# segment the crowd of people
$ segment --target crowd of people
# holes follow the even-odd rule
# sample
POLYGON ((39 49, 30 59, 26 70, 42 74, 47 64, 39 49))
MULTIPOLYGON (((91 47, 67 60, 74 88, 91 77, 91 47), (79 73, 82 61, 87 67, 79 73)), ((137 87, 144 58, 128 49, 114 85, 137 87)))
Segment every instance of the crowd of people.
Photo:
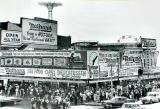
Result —
POLYGON ((107 100, 114 96, 123 96, 134 99, 139 100, 140 97, 146 96, 147 92, 151 91, 156 88, 160 88, 160 82, 154 81, 146 83, 147 82, 141 81, 139 82, 130 82, 125 86, 113 87, 115 88, 111 90, 110 88, 108 89, 104 86, 97 88, 90 87, 86 88, 78 87, 66 88, 60 87, 62 88, 54 88, 49 86, 45 84, 38 85, 30 84, 17 84, 13 83, 8 85, 8 86, 3 88, 4 91, 2 92, 6 95, 11 96, 15 96, 29 99, 32 107, 32 109, 63 109, 70 108, 70 105, 75 105, 84 103, 89 102, 100 102, 104 100, 107 100))

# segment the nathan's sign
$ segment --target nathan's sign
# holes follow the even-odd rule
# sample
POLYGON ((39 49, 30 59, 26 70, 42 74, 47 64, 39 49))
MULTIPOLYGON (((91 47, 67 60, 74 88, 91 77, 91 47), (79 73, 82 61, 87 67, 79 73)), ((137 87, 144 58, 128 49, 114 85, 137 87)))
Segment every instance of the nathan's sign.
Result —
POLYGON ((31 19, 23 18, 22 19, 22 29, 23 43, 27 43, 42 44, 53 45, 57 45, 57 24, 50 22, 52 23, 41 21, 31 19))
POLYGON ((16 68, 0 67, 0 75, 20 76, 28 77, 32 77, 47 78, 60 78, 75 79, 88 79, 89 75, 88 77, 88 73, 87 70, 77 70, 61 69, 62 70, 54 69, 50 69, 34 68, 16 68))
POLYGON ((156 39, 142 38, 141 37, 142 48, 147 48, 145 49, 149 48, 148 49, 152 48, 156 49, 156 39))
POLYGON ((21 45, 21 36, 22 36, 21 32, 17 31, 16 31, 2 30, 1 33, 1 44, 4 45, 21 45))
POLYGON ((20 76, 25 75, 25 69, 23 68, 15 68, 3 67, 4 68, 0 68, 0 75, 16 75, 14 76, 18 75, 22 75, 20 76))

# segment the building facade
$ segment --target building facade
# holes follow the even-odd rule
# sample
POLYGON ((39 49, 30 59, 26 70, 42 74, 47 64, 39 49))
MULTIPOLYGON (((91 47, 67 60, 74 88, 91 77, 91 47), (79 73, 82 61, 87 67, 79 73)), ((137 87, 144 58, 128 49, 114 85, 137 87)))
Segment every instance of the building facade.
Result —
POLYGON ((20 24, 16 24, 9 22, 4 22, 0 23, 0 36, 1 40, 0 47, 0 81, 4 86, 9 82, 17 82, 15 81, 24 82, 31 82, 36 84, 42 82, 51 82, 57 84, 59 88, 61 83, 68 83, 65 85, 69 86, 69 84, 78 84, 88 85, 98 83, 104 83, 112 81, 116 83, 117 82, 125 80, 141 78, 144 79, 154 78, 158 78, 159 74, 155 75, 155 70, 157 66, 157 60, 159 53, 156 48, 156 39, 140 38, 140 42, 128 43, 107 43, 103 44, 95 41, 93 42, 81 42, 71 43, 71 36, 63 36, 57 34, 58 29, 57 27, 59 22, 51 20, 39 18, 30 19, 26 18, 21 18, 20 24), (141 69, 143 74, 139 75, 139 69, 141 69))

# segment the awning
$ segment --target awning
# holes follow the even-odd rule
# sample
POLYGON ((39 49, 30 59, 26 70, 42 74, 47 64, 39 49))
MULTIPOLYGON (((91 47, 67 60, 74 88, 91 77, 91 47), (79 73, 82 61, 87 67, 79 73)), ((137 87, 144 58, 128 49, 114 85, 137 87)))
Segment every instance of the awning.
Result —
POLYGON ((39 78, 33 78, 19 77, 9 77, 1 76, 0 79, 13 79, 18 81, 22 80, 23 82, 23 80, 36 81, 40 81, 53 82, 63 82, 68 83, 66 82, 73 83, 85 83, 85 81, 81 80, 69 80, 57 79, 53 79, 39 78))

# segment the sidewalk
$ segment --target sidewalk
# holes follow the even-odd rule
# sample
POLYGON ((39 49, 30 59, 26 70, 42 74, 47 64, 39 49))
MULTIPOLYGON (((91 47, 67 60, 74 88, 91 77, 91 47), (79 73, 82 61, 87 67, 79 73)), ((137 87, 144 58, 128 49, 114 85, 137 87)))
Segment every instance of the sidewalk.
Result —
POLYGON ((101 103, 99 102, 86 102, 88 103, 83 103, 83 105, 92 106, 101 106, 101 103))

